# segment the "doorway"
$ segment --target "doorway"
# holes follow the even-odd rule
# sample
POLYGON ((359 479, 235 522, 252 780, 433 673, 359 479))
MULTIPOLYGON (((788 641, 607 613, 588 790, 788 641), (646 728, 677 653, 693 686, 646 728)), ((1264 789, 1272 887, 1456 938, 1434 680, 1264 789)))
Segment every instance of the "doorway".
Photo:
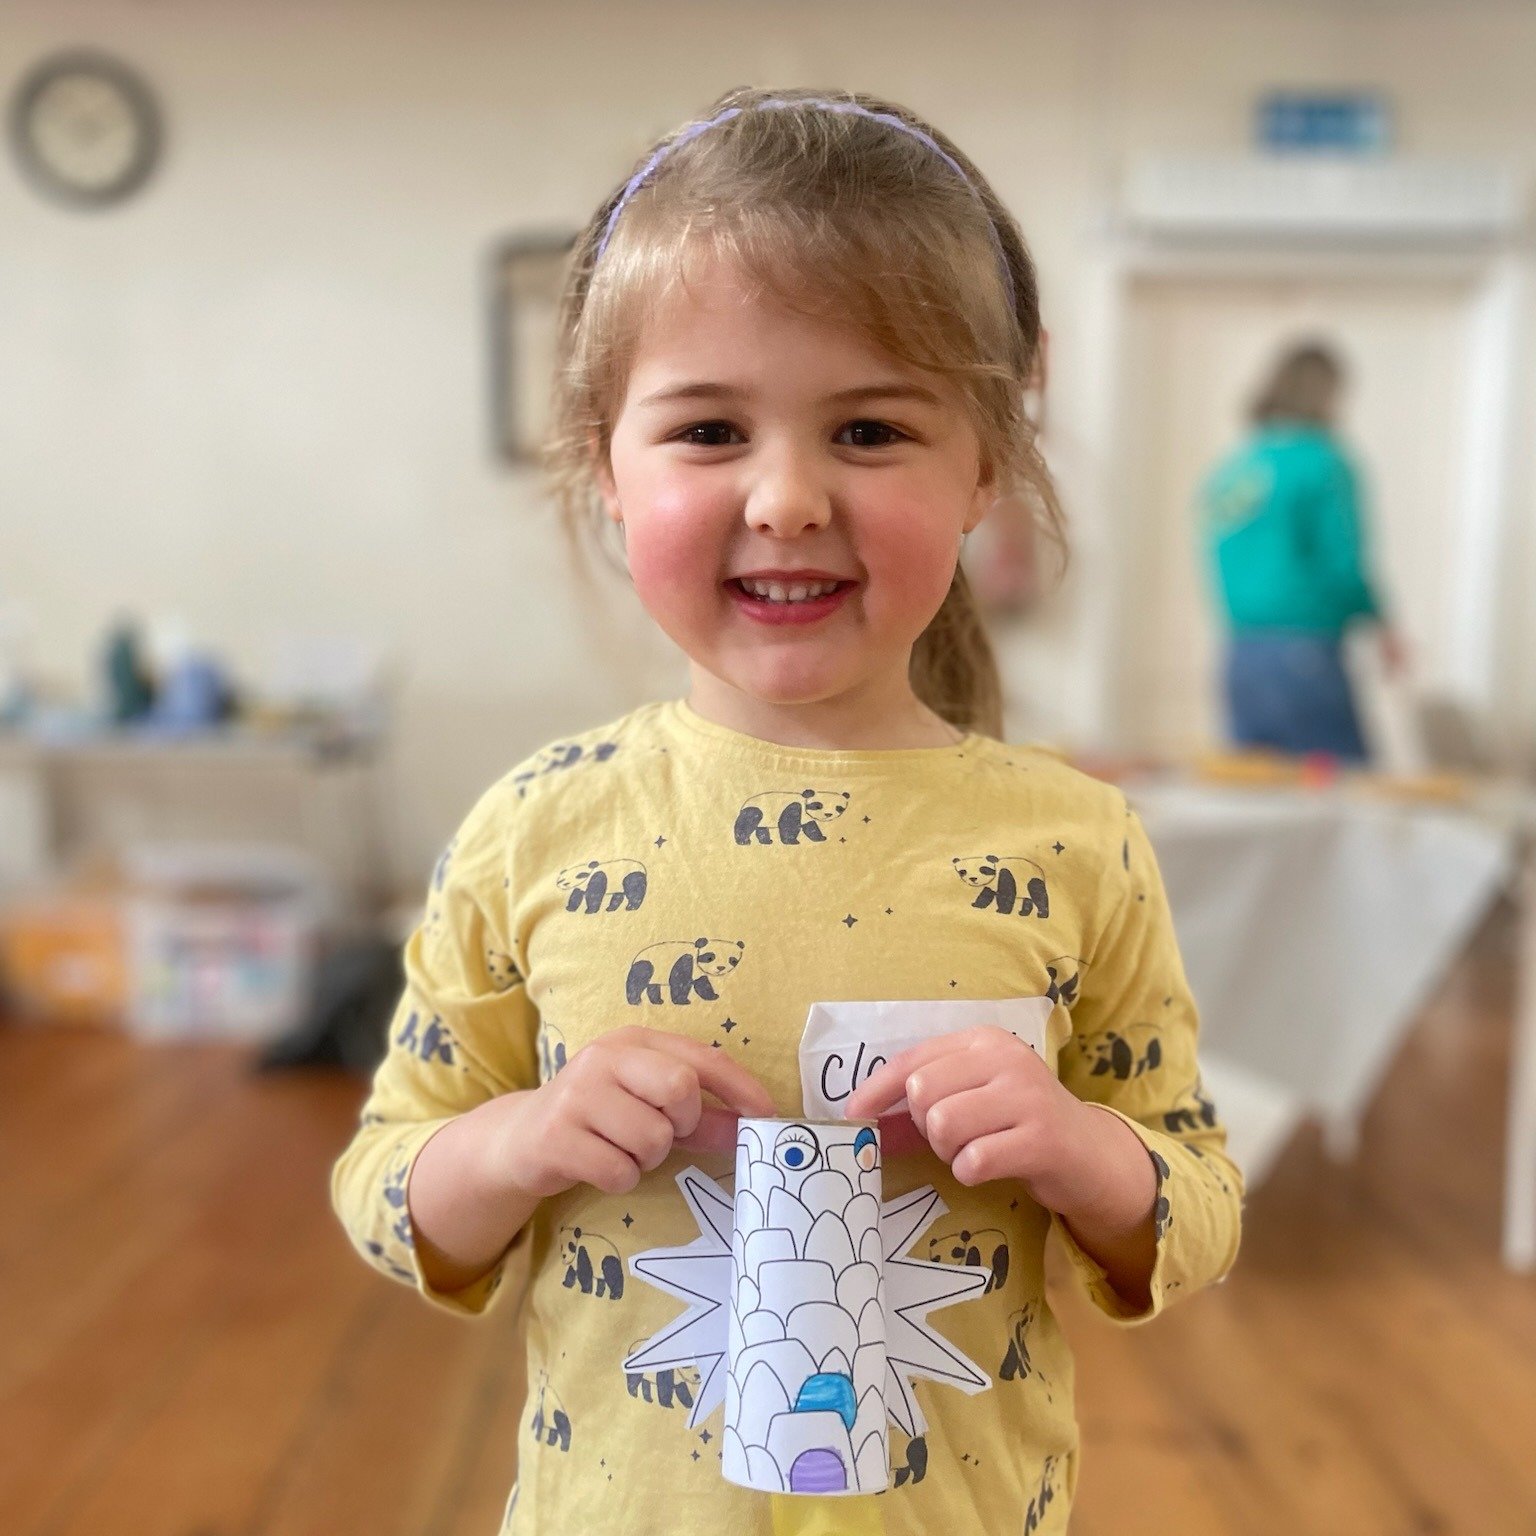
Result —
POLYGON ((1203 477, 1244 432, 1246 407, 1263 372, 1285 343, 1302 337, 1324 339, 1338 349, 1350 373, 1341 434, 1361 476, 1373 569, 1412 652, 1416 682, 1438 693, 1455 689, 1460 588, 1451 577, 1466 553, 1458 547, 1469 465, 1467 396, 1479 287, 1470 275, 1312 275, 1288 277, 1136 274, 1125 285, 1120 506, 1122 573, 1134 573, 1120 612, 1114 666, 1115 711, 1125 741, 1138 750, 1179 756, 1208 749, 1223 740, 1219 685, 1221 639, 1199 541, 1196 494, 1203 477))

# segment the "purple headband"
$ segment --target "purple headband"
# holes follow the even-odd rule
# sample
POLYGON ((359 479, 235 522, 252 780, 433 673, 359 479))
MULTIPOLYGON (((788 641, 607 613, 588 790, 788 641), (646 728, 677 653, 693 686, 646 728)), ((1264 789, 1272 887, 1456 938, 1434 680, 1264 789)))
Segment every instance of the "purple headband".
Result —
MULTIPOLYGON (((893 114, 873 111, 855 103, 820 100, 793 101, 781 99, 767 99, 754 105, 750 110, 792 109, 799 107, 811 107, 831 112, 862 117, 895 129, 915 139, 941 158, 977 199, 987 217, 988 231, 1012 307, 1016 305, 1016 296, 1010 267, 995 225, 982 200, 980 193, 962 167, 933 137, 893 114)), ((594 265, 602 259, 623 209, 668 155, 713 127, 742 115, 746 108, 731 106, 708 120, 688 125, 673 139, 655 151, 625 186, 608 216, 594 258, 594 265)))

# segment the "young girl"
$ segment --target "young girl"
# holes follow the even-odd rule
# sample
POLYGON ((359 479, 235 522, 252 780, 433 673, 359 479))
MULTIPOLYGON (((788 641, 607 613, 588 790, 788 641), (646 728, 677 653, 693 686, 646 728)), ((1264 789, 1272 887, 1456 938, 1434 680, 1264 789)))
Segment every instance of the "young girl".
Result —
POLYGON ((1039 752, 1001 743, 997 677, 957 559, 963 539, 1001 493, 1027 491, 1055 510, 1021 405, 1040 335, 1034 270, 1015 224, 971 162, 909 111, 858 95, 738 91, 660 144, 594 216, 578 246, 564 306, 555 461, 567 513, 617 525, 638 599, 690 660, 690 693, 543 750, 491 788, 437 865, 385 1062, 334 1180, 334 1203, 360 1252, 437 1303, 471 1314, 486 1307, 513 1250, 527 1246, 528 1399, 506 1529, 530 1534, 768 1532, 776 1501, 723 1478, 719 1414, 688 1426, 700 1380, 690 1370, 627 1373, 621 1362, 688 1305, 633 1276, 630 1256, 699 1236, 674 1176, 690 1164, 728 1181, 737 1116, 802 1114, 797 1048, 810 1003, 834 999, 1048 999, 1044 1058, 999 1027, 946 1034, 875 1069, 843 1105, 849 1115, 886 1118, 885 1197, 933 1183, 950 1212, 914 1239, 913 1256, 986 1267, 986 1294, 940 1315, 937 1329, 991 1379, 973 1395, 927 1380, 917 1389, 927 1431, 892 1435, 893 1488, 836 1503, 830 1530, 1062 1532, 1078 1472, 1070 1354, 1044 1294, 1044 1242, 1053 1230, 1098 1309, 1132 1323, 1225 1274, 1237 1250, 1240 1186, 1195 1063, 1196 1021, 1152 851, 1120 794, 1039 752))

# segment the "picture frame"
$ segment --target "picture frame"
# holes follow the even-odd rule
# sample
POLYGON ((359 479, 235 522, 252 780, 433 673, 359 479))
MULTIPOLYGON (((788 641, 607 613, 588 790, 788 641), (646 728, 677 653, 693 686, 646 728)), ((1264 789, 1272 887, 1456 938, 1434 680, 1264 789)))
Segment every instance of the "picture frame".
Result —
POLYGON ((488 261, 487 297, 491 447, 496 460, 508 466, 529 467, 539 463, 549 412, 550 387, 556 348, 559 303, 567 261, 577 237, 574 231, 523 233, 497 243, 488 261))

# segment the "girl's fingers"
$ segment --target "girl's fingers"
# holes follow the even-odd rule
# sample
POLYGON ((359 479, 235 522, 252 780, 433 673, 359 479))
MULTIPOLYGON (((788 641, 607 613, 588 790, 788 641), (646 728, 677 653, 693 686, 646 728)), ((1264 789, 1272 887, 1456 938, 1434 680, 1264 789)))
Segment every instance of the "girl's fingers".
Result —
POLYGON ((996 1133, 1012 1129, 1019 1124, 1020 1106, 1017 1096, 996 1083, 989 1082, 943 1097, 929 1107, 922 1125, 922 1131, 935 1154, 946 1162, 952 1162, 956 1154, 968 1144, 996 1133))
POLYGON ((703 1105, 697 1124, 691 1132, 678 1138, 675 1144, 678 1148, 701 1153, 728 1156, 734 1154, 737 1144, 739 1117, 736 1112, 708 1105, 703 1105))
POLYGON ((621 1088, 666 1115, 676 1136, 688 1136, 698 1127, 702 1106, 698 1074, 693 1067, 669 1054, 653 1050, 627 1050, 613 1055, 614 1078, 621 1088))
POLYGON ((657 1167, 670 1153, 675 1137, 673 1121, 659 1109, 631 1093, 619 1083, 613 1082, 597 1088, 585 1103, 583 1117, 586 1128, 607 1141, 647 1171, 657 1167))
POLYGON ((900 1103, 906 1096, 907 1071, 903 1060, 909 1053, 903 1053, 870 1074, 843 1103, 843 1114, 845 1119, 877 1119, 900 1103))
POLYGON ((844 1117, 851 1119, 875 1119, 907 1096, 907 1080, 915 1072, 947 1057, 968 1055, 968 1033, 935 1036, 900 1053, 870 1074, 844 1104, 844 1117))
POLYGON ((1021 1144, 1027 1141, 1027 1134, 1017 1126, 972 1140, 962 1147, 951 1164, 951 1171, 959 1183, 972 1186, 1003 1177, 1023 1178, 1018 1166, 1022 1157, 1021 1144))
POLYGON ((641 1167, 635 1160, 596 1132, 586 1130, 579 1132, 569 1155, 570 1166, 563 1171, 565 1175, 610 1194, 625 1194, 637 1187, 642 1174, 641 1167))
POLYGON ((635 1034, 635 1043, 685 1063, 696 1072, 698 1086, 744 1116, 773 1117, 776 1108, 768 1091, 747 1069, 736 1062, 722 1049, 716 1049, 694 1040, 662 1031, 638 1030, 635 1034))
POLYGON ((936 1105, 957 1095, 982 1087, 996 1078, 1001 1063, 982 1052, 960 1050, 930 1061, 907 1074, 906 1086, 910 1112, 920 1129, 926 1129, 926 1118, 936 1105))

